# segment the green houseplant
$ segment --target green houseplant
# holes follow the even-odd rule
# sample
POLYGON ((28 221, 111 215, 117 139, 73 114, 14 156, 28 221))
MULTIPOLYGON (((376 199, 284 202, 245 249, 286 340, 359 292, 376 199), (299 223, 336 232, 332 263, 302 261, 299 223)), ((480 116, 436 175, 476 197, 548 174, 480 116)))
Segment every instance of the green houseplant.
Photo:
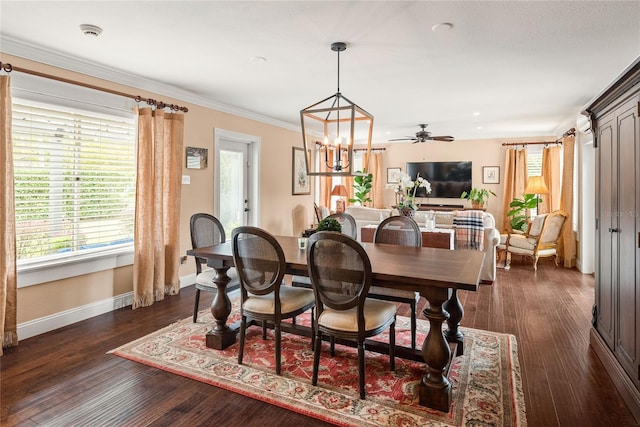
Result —
POLYGON ((327 218, 322 219, 319 223, 316 231, 331 231, 342 232, 342 227, 341 225, 336 219, 327 217, 327 218))
MULTIPOLYGON (((373 201, 368 196, 372 188, 373 173, 368 173, 365 175, 359 175, 354 177, 354 183, 353 187, 354 191, 354 198, 350 198, 349 201, 351 203, 358 203, 363 207, 365 203, 373 201)), ((366 169, 363 169, 362 173, 366 173, 366 169)), ((359 173, 362 171, 356 171, 359 173)))
POLYGON ((491 195, 496 196, 496 193, 490 190, 485 189, 473 188, 469 192, 465 191, 461 194, 460 198, 470 200, 473 208, 481 209, 488 200, 491 195))
POLYGON ((509 206, 512 208, 507 214, 510 219, 510 226, 513 230, 526 231, 528 226, 528 210, 535 208, 538 202, 538 196, 534 194, 523 194, 523 198, 514 198, 509 206))

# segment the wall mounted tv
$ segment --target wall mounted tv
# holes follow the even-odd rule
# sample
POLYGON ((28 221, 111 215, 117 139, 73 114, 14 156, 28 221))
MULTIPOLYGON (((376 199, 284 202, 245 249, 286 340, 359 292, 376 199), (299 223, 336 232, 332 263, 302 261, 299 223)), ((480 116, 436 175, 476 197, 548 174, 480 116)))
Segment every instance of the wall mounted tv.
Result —
POLYGON ((431 184, 432 192, 427 195, 422 187, 417 189, 416 197, 457 198, 465 191, 469 192, 472 187, 472 161, 458 161, 450 162, 406 162, 406 173, 410 176, 412 180, 415 180, 418 174, 422 177, 428 180, 431 184))

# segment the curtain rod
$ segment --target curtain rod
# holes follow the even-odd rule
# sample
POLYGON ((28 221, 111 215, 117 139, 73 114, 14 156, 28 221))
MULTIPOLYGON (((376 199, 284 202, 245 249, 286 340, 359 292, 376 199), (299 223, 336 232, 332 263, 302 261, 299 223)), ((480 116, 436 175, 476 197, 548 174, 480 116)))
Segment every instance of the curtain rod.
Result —
POLYGON ((557 144, 562 145, 562 141, 558 140, 554 141, 546 142, 530 142, 510 143, 503 143, 500 145, 505 146, 516 146, 537 145, 542 145, 557 144))
MULTIPOLYGON (((384 151, 387 149, 383 147, 379 147, 381 148, 371 148, 370 150, 371 152, 378 151, 384 151)), ((354 148, 353 150, 354 152, 363 151, 367 151, 367 149, 365 148, 354 148)))
MULTIPOLYGON (((383 147, 376 148, 372 147, 370 150, 371 152, 378 151, 384 151, 387 149, 383 147)), ((354 152, 363 151, 367 151, 367 149, 365 148, 353 148, 352 151, 354 152)), ((315 141, 315 145, 319 145, 319 146, 323 147, 326 145, 320 141, 315 141)), ((333 147, 330 143, 329 146, 331 148, 333 147)))
MULTIPOLYGON (((556 139, 555 141, 551 142, 532 142, 510 143, 502 143, 502 146, 518 146, 523 145, 521 146, 532 145, 540 145, 557 144, 562 145, 562 140, 560 139, 556 139)), ((565 138, 571 136, 575 136, 576 130, 575 128, 571 128, 565 132, 562 136, 562 138, 565 138)))
POLYGON ((102 87, 69 79, 48 74, 23 68, 13 66, 8 63, 4 63, 0 62, 0 70, 4 71, 8 73, 15 71, 53 80, 71 84, 108 93, 132 99, 138 102, 145 102, 149 105, 161 109, 168 108, 174 111, 188 112, 188 108, 174 104, 166 104, 165 102, 126 93, 102 87))

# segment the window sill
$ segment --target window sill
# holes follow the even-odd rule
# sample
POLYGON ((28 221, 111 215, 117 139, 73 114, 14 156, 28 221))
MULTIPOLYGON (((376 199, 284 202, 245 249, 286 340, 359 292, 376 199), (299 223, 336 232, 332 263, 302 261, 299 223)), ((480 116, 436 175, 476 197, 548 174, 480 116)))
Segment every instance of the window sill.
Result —
POLYGON ((89 253, 82 255, 77 255, 62 260, 58 259, 30 264, 18 265, 17 270, 17 287, 21 288, 83 275, 125 266, 133 264, 134 253, 132 245, 126 247, 104 251, 89 253))

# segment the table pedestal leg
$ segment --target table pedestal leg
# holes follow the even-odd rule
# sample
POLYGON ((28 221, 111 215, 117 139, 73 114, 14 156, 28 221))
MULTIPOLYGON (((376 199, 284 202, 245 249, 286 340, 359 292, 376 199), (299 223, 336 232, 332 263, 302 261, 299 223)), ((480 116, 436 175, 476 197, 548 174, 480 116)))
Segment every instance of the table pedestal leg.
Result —
POLYGON ((447 321, 448 328, 444 334, 448 342, 453 342, 457 343, 456 357, 463 354, 464 336, 459 330, 459 325, 464 313, 463 307, 457 297, 457 289, 453 288, 451 297, 443 304, 443 309, 449 313, 449 317, 447 321))
POLYGON ((442 310, 442 304, 449 298, 449 290, 445 288, 432 288, 422 294, 430 304, 423 312, 430 324, 430 330, 423 344, 422 354, 427 366, 427 372, 423 377, 419 385, 419 404, 447 413, 450 409, 451 399, 451 384, 444 374, 445 369, 450 360, 451 352, 448 344, 444 337, 442 330, 442 324, 449 316, 447 312, 442 310))
POLYGON ((230 328, 227 324, 227 320, 232 308, 231 303, 226 291, 226 287, 230 280, 227 272, 230 267, 215 267, 216 272, 216 276, 213 281, 215 283, 217 290, 211 307, 211 311, 216 323, 213 329, 206 333, 206 346, 213 349, 222 350, 235 343, 236 337, 237 329, 230 328))

